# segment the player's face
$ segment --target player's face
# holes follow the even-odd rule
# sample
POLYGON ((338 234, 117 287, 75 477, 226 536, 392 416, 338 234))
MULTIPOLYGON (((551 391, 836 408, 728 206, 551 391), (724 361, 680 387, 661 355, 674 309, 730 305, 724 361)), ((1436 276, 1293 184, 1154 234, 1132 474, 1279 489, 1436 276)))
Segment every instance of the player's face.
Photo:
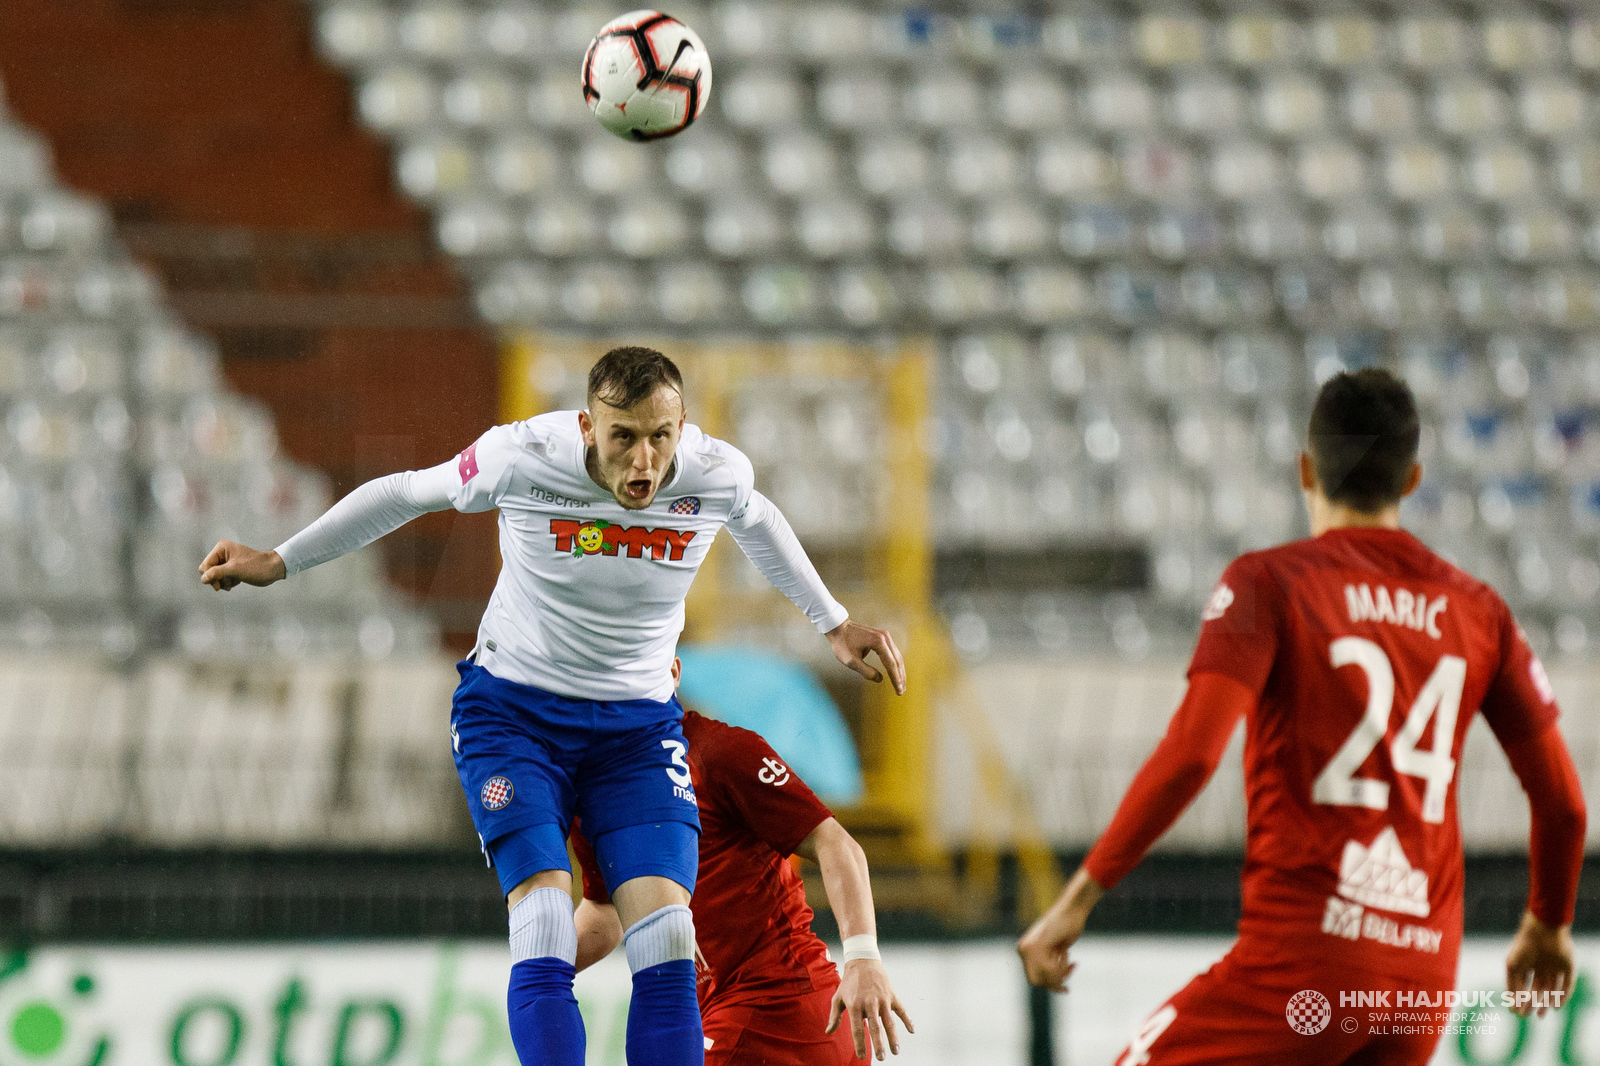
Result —
POLYGON ((590 475, 601 485, 611 491, 621 506, 637 510, 651 505, 669 469, 681 435, 685 412, 680 393, 665 385, 640 403, 629 409, 615 408, 597 399, 591 400, 589 412, 580 412, 580 423, 589 453, 590 475))

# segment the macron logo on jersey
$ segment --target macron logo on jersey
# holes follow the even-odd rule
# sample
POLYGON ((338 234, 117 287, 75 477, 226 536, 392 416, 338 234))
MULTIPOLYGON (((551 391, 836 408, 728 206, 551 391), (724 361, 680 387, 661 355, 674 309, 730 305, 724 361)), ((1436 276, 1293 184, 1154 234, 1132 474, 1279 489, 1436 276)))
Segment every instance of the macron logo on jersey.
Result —
POLYGON ((459 455, 458 470, 463 485, 467 484, 480 472, 476 459, 476 442, 475 442, 459 455))
POLYGON ((617 556, 619 547, 625 547, 627 558, 641 559, 648 548, 652 559, 683 560, 685 550, 696 535, 696 531, 680 531, 663 528, 623 527, 603 521, 583 521, 551 518, 550 531, 556 541, 556 552, 577 556, 594 555, 617 556))

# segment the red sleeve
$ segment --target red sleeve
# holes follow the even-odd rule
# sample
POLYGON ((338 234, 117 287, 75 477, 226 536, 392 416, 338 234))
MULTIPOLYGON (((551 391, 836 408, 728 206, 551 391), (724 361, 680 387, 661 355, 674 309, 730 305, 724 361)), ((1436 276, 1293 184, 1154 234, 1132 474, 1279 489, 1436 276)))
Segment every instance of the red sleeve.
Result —
POLYGON ((1547 673, 1504 603, 1496 601, 1500 632, 1500 665, 1481 705, 1481 712, 1503 748, 1520 740, 1540 734, 1556 721, 1559 711, 1547 673))
POLYGON ((1577 772, 1556 722, 1560 714, 1547 673, 1504 603, 1496 601, 1501 647, 1500 666, 1482 702, 1481 712, 1494 733, 1529 800, 1531 820, 1529 909, 1545 924, 1555 926, 1572 922, 1585 843, 1586 806, 1577 772))
POLYGON ((1247 555, 1236 559, 1225 571, 1203 611, 1201 632, 1189 668, 1190 679, 1205 673, 1224 675, 1238 682, 1255 695, 1262 693, 1278 649, 1282 616, 1282 591, 1275 576, 1261 563, 1259 556, 1247 555))
POLYGON ((752 832, 781 856, 788 857, 816 827, 833 814, 757 733, 740 728, 723 725, 709 747, 702 742, 699 758, 704 780, 697 780, 697 788, 710 790, 715 802, 736 813, 752 832))
POLYGON ((1531 817, 1529 910, 1548 926, 1564 925, 1573 921, 1578 882, 1584 855, 1586 824, 1586 806, 1577 772, 1559 729, 1552 724, 1538 734, 1502 744, 1508 759, 1529 800, 1531 817))
POLYGON ((580 866, 584 898, 600 904, 609 904, 611 900, 591 844, 582 833, 578 820, 574 819, 571 829, 570 839, 580 866))
POLYGON ((1256 704, 1257 694, 1229 675, 1207 672, 1193 675, 1186 696, 1171 720, 1163 738, 1136 775, 1111 822, 1083 863, 1090 876, 1105 889, 1111 888, 1136 866, 1156 840, 1166 832, 1204 787, 1220 761, 1237 722, 1256 704))

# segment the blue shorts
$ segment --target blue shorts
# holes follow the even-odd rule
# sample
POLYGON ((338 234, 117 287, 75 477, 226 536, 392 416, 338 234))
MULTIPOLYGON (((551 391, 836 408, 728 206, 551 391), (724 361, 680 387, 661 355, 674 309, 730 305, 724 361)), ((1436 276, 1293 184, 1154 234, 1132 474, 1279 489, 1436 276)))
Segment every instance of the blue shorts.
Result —
MULTIPOLYGON (((618 828, 598 837, 590 843, 608 892, 614 892, 620 884, 639 876, 664 876, 693 893, 697 877, 699 835, 696 828, 685 823, 668 821, 618 828)), ((549 868, 550 855, 565 855, 565 831, 560 827, 546 824, 526 827, 501 836, 485 848, 505 895, 529 877, 549 868)))
POLYGON ((682 709, 677 700, 590 701, 566 697, 499 678, 469 661, 458 664, 461 681, 453 697, 451 729, 454 758, 484 854, 494 856, 496 842, 519 830, 548 827, 518 834, 517 871, 502 869, 502 876, 521 873, 507 888, 544 869, 571 869, 564 839, 576 813, 591 842, 617 830, 666 822, 692 826, 693 833, 669 833, 660 837, 667 845, 658 863, 636 857, 628 862, 631 876, 666 876, 682 883, 687 869, 690 891, 697 862, 699 819, 681 726, 682 709))

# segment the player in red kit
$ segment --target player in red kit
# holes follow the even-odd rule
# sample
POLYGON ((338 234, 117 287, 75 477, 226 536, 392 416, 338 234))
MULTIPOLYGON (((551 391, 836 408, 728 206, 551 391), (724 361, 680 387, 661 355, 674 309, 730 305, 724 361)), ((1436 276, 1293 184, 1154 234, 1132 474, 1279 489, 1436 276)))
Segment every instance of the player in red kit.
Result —
MULTIPOLYGON (((899 1049, 894 1014, 915 1031, 879 960, 867 860, 860 847, 809 788, 757 734, 690 712, 683 717, 689 770, 700 815, 699 872, 691 907, 695 919, 698 981, 707 1066, 838 1066, 899 1049), (842 975, 811 928, 813 913, 789 857, 796 854, 817 863, 845 945, 842 975)), ((623 933, 594 852, 575 823, 572 839, 582 870, 584 898, 576 913, 579 971, 611 953, 623 933)))
POLYGON ((1125 875, 1204 787, 1240 718, 1245 719, 1246 851, 1238 942, 1227 955, 1147 1018, 1117 1066, 1200 1064, 1425 1064, 1442 1027, 1419 1025, 1413 1033, 1371 1033, 1364 1014, 1340 1003, 1341 991, 1426 993, 1433 1008, 1454 985, 1463 924, 1463 854, 1456 793, 1456 767, 1473 714, 1481 711, 1528 795, 1532 814, 1530 899, 1506 965, 1509 989, 1535 993, 1516 1002, 1518 1012, 1558 1005, 1572 978, 1571 923, 1587 818, 1577 775, 1556 723, 1557 709, 1545 671, 1497 593, 1436 556, 1399 527, 1399 501, 1420 483, 1418 415, 1409 389, 1386 371, 1367 370, 1333 377, 1319 392, 1300 468, 1313 537, 1239 558, 1228 568, 1205 609, 1185 699, 1109 825, 1059 899, 1018 943, 1029 981, 1062 991, 1072 966, 1067 956, 1097 898, 1125 875))

